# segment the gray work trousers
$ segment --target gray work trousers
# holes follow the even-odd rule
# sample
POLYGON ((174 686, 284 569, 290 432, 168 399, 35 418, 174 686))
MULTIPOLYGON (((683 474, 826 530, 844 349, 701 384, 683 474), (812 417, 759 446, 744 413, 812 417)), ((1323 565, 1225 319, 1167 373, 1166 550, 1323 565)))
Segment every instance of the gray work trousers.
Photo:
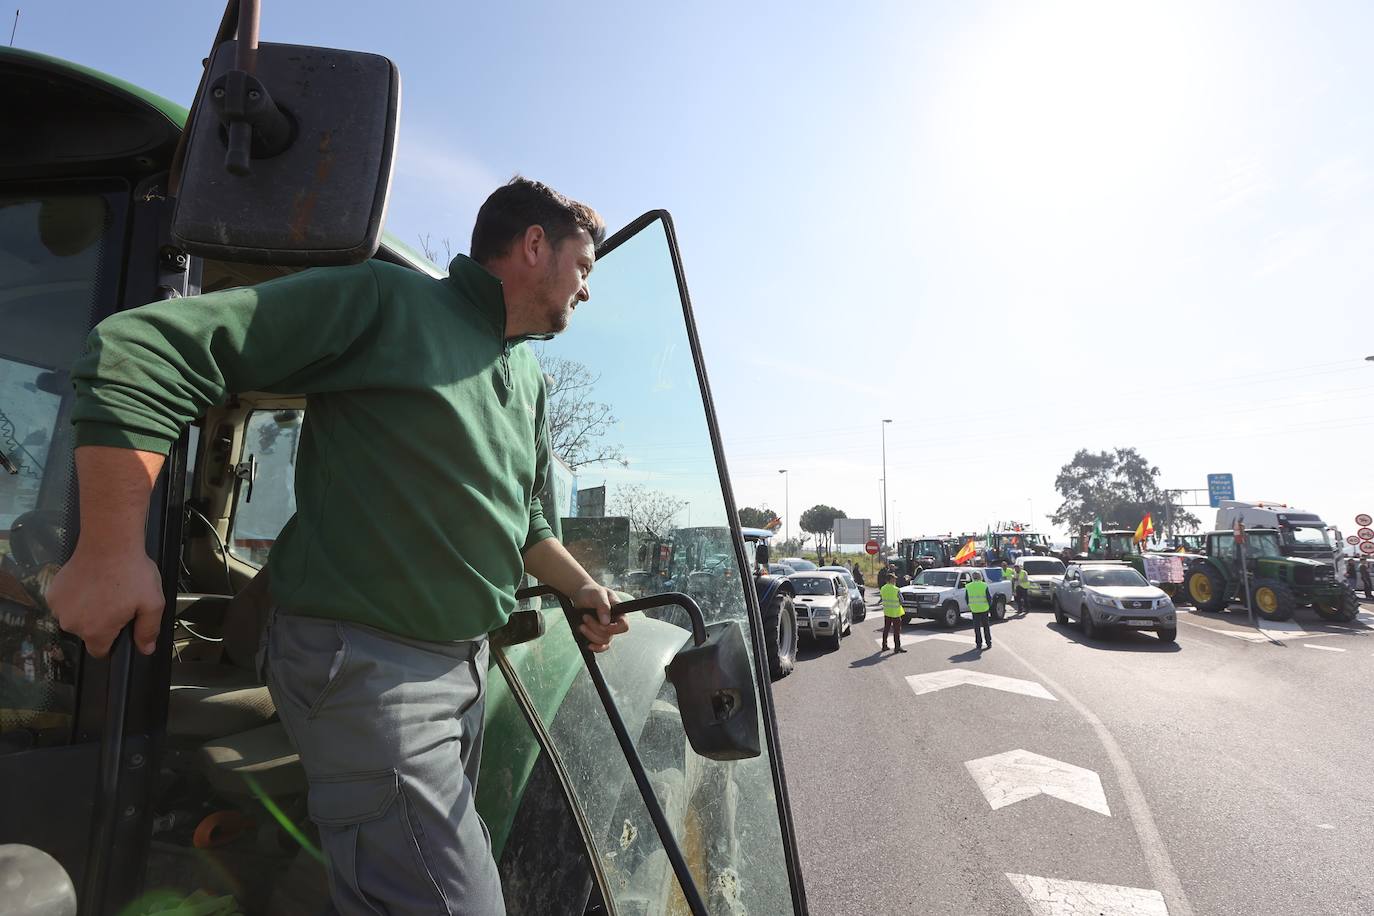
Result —
POLYGON ((488 647, 485 639, 456 643, 431 643, 407 639, 355 624, 273 613, 265 637, 264 674, 282 721, 300 755, 308 782, 308 810, 327 858, 332 902, 339 914, 474 914, 504 916, 504 902, 489 835, 474 805, 481 746, 488 647))

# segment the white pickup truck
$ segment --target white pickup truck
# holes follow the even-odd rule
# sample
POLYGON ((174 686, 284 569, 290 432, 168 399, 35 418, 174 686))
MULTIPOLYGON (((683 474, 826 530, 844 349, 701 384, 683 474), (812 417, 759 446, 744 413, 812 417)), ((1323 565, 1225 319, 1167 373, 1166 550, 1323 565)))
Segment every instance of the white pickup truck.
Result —
MULTIPOLYGON (((985 570, 953 567, 922 570, 911 585, 900 588, 901 604, 906 624, 917 618, 937 620, 946 627, 956 627, 962 614, 968 613, 965 586, 974 578, 984 579, 985 570)), ((989 596, 995 621, 1004 619, 1007 605, 1013 600, 1012 583, 1003 581, 988 581, 989 596)))

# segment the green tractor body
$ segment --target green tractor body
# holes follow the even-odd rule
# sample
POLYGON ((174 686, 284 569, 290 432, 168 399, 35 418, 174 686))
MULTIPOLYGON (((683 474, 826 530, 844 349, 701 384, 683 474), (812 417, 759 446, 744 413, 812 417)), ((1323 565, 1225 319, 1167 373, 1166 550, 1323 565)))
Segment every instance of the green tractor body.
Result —
POLYGON ((1348 622, 1354 620, 1359 610, 1358 600, 1353 591, 1337 580, 1330 564, 1311 559, 1283 555, 1278 531, 1274 529, 1250 529, 1245 532, 1245 544, 1238 545, 1233 531, 1218 531, 1206 535, 1205 554, 1192 559, 1185 574, 1185 588, 1188 596, 1200 612, 1224 611, 1232 602, 1247 603, 1247 577, 1250 604, 1258 616, 1269 621, 1289 620, 1299 607, 1312 606, 1325 621, 1348 622))

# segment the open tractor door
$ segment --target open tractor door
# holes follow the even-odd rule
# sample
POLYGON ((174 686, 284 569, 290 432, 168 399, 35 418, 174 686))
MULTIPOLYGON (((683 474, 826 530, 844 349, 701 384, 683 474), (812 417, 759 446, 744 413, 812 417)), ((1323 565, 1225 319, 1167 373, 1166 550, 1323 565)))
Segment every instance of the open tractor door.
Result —
MULTIPOLYGON (((380 232, 394 147, 400 81, 391 63, 375 55, 256 42, 257 4, 230 2, 191 112, 76 64, 0 47, 0 335, 0 883, 3 913, 321 913, 329 906, 305 776, 251 660, 270 600, 270 557, 276 535, 293 514, 296 444, 311 431, 310 399, 295 392, 239 392, 201 417, 173 448, 151 506, 146 547, 162 570, 167 606, 156 654, 137 654, 126 631, 105 660, 92 658, 54 623, 43 594, 73 549, 79 524, 73 466, 71 366, 100 318, 148 302, 247 285, 305 267, 377 258, 435 275, 435 268, 380 232)), ((479 800, 511 914, 788 914, 805 912, 751 576, 740 534, 670 216, 655 210, 614 235, 599 250, 592 291, 565 337, 535 345, 547 373, 584 366, 595 380, 593 399, 610 405, 630 465, 583 469, 635 531, 670 539, 687 502, 698 526, 717 526, 716 543, 702 546, 698 567, 649 585, 628 605, 632 630, 595 658, 577 641, 564 598, 530 581, 508 626, 493 634, 479 800)), ((610 587, 628 564, 626 535, 615 526, 581 525, 569 548, 610 587)), ((548 518, 573 515, 575 481, 565 468, 545 495, 548 518)), ((358 799, 379 811, 396 798, 358 799)))

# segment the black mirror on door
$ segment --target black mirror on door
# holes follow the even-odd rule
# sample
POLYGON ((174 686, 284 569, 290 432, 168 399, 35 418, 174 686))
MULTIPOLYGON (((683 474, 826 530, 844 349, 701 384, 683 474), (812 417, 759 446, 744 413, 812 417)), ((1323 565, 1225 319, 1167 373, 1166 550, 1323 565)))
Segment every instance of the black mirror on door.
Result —
POLYGON ((667 675, 675 689, 684 730, 694 751, 704 757, 715 760, 734 760, 757 757, 761 753, 758 706, 751 668, 742 629, 736 620, 708 625, 704 644, 684 647, 667 666, 667 675))

